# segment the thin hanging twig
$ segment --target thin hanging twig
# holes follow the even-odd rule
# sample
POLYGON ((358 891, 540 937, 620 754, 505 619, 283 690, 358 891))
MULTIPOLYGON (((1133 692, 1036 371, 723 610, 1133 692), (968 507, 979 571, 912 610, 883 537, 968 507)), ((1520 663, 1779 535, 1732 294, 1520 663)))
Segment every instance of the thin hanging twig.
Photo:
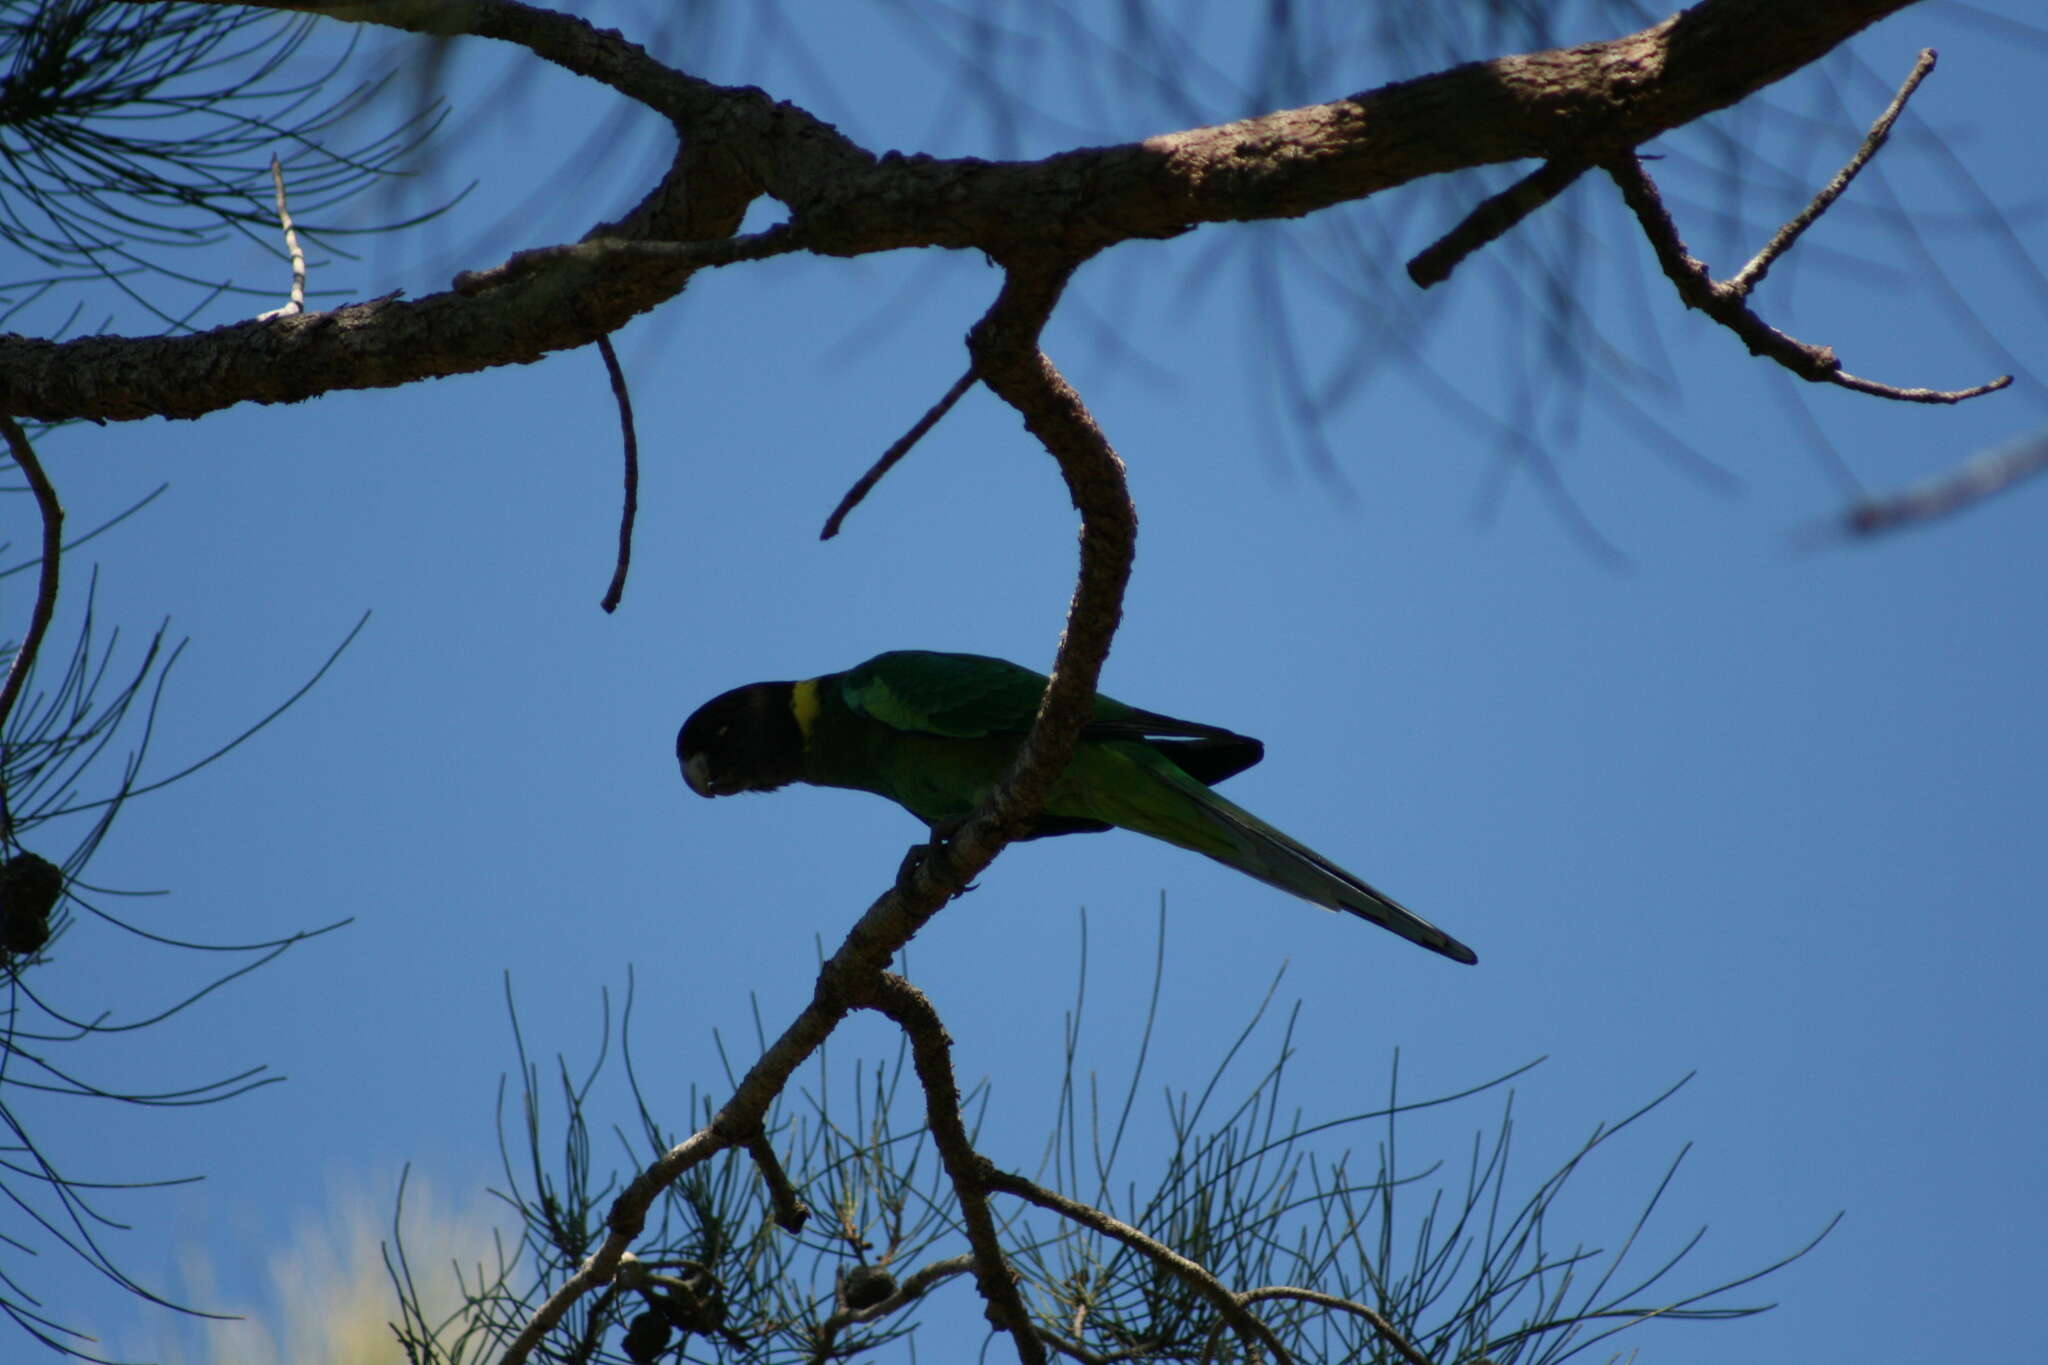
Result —
POLYGON ((637 492, 639 473, 636 431, 626 379, 608 335, 599 335, 597 344, 607 369, 620 414, 624 456, 624 486, 615 570, 600 606, 607 613, 613 613, 620 603, 630 565, 632 537, 637 513, 637 492))

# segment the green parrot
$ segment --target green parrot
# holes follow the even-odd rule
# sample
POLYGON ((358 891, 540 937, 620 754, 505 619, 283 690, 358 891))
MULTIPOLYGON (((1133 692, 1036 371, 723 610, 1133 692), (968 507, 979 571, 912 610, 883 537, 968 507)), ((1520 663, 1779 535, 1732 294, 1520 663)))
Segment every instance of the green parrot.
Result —
MULTIPOLYGON (((679 729, 676 752, 687 785, 704 798, 776 789, 795 781, 866 791, 892 799, 940 833, 954 829, 972 813, 1007 772, 1032 721, 1048 679, 1019 665, 982 655, 892 650, 846 671, 801 681, 755 683, 726 692, 701 706, 679 729)), ((1024 839, 1123 827, 1196 852, 1325 908, 1350 912, 1460 963, 1477 963, 1472 950, 1328 860, 1215 793, 1211 786, 1260 761, 1262 742, 1227 730, 1142 710, 1098 694, 1071 760, 1024 839)))

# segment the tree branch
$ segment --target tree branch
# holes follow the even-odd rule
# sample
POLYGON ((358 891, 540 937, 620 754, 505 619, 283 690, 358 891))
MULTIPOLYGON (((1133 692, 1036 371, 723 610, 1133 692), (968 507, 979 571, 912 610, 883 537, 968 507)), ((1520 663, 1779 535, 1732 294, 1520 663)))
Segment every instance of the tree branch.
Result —
POLYGON ((818 1335, 828 1345, 845 1326, 874 1321, 899 1311, 928 1294, 939 1285, 959 1275, 973 1272, 977 1265, 973 1256, 961 1255, 943 1259, 922 1267, 899 1282, 894 1292, 880 1302, 863 1308, 843 1306, 817 1327, 818 1335))
POLYGON ((1589 168, 1585 163, 1550 160, 1503 191, 1481 202, 1450 232, 1410 260, 1405 270, 1418 287, 1426 289, 1446 280, 1465 258, 1496 240, 1570 186, 1589 168))
POLYGON ((795 1235, 801 1232, 811 1212, 788 1177, 764 1131, 758 1130, 748 1136, 744 1144, 769 1192, 775 1222, 784 1232, 795 1235))
MULTIPOLYGON (((4 730, 34 664, 53 614, 58 590, 62 540, 63 511, 55 491, 22 427, 11 415, 0 413, 0 431, 17 466, 22 470, 37 505, 42 525, 40 564, 37 591, 30 618, 0 691, 0 734, 4 730)), ((12 839, 12 818, 4 785, 0 785, 0 839, 12 839)))
POLYGON ((1858 499, 1841 515, 1840 531, 1851 536, 1870 536, 1944 517, 1990 498, 2021 481, 2048 472, 2048 431, 2039 431, 1974 456, 1935 478, 1889 493, 1858 499))
POLYGON ((990 1167, 982 1175, 988 1189, 1010 1194, 1055 1213, 1138 1251, 1197 1290, 1211 1303, 1254 1355, 1261 1346, 1271 1351, 1283 1365, 1292 1359, 1271 1329, 1246 1310, 1242 1301, 1206 1268, 1137 1229, 1091 1206, 1044 1188, 1022 1176, 990 1167))
POLYGON ((453 278, 452 288, 463 295, 476 295, 533 276, 561 264, 602 269, 614 262, 666 262, 691 269, 708 268, 758 260, 807 248, 804 234, 786 223, 758 233, 685 242, 651 241, 613 237, 595 237, 573 244, 535 248, 517 252, 501 265, 482 270, 460 272, 453 278))
POLYGON ((1121 618, 1122 602, 1135 554, 1137 515, 1126 485, 1123 464, 1075 392, 1038 347, 1037 338, 1076 262, 1055 259, 1010 263, 1005 286, 993 309, 969 334, 969 349, 982 382, 1021 414, 1026 426, 1057 459, 1072 502, 1082 517, 1080 572, 1047 690, 1012 770, 986 807, 953 840, 950 848, 956 867, 964 863, 962 885, 1036 815, 1054 779, 1064 769, 1092 706, 1100 671, 1121 618))
POLYGON ((1409 1365, 1433 1365, 1430 1360, 1403 1337, 1382 1314, 1362 1304, 1333 1295, 1305 1288, 1275 1285, 1255 1288, 1238 1296, 1240 1302, 1247 1304, 1273 1300, 1295 1300, 1350 1313, 1364 1318, 1377 1334, 1400 1354, 1409 1365))
POLYGON ((1773 263, 1835 202, 1888 139, 1890 130, 1912 95, 1936 65, 1936 52, 1924 48, 1890 104, 1872 125, 1854 156, 1799 214, 1784 224, 1752 259, 1725 283, 1727 288, 1738 295, 1746 295, 1762 280, 1773 263))
POLYGON ((1808 382, 1827 383, 1877 397, 1909 402, 1951 404, 2003 389, 2012 383, 2011 374, 1969 388, 1952 390, 1892 386, 1846 373, 1832 347, 1805 343, 1765 323, 1747 304, 1744 290, 1713 279, 1707 266, 1689 253, 1656 187, 1633 152, 1603 165, 1642 227, 1662 269, 1686 306, 1699 310, 1737 335, 1752 354, 1771 360, 1808 382))
MULTIPOLYGON (((624 220, 594 228, 591 236, 693 243, 730 235, 753 197, 766 192, 787 205, 814 251, 845 256, 922 246, 980 250, 1005 262, 1036 256, 1079 260, 1120 242, 1171 237, 1195 224, 1298 216, 1439 173, 1521 159, 1596 164, 1736 101, 1801 67, 1910 0, 1707 0, 1636 35, 1472 64, 1312 106, 1024 163, 870 154, 809 113, 753 89, 723 88, 663 65, 634 44, 573 17, 502 0, 423 6, 404 0, 369 0, 344 12, 362 23, 507 40, 665 114, 680 132, 682 151, 666 176, 624 220)), ((335 390, 387 386, 518 362, 589 343, 680 291, 694 261, 624 257, 607 251, 603 265, 569 253, 507 290, 365 305, 177 338, 82 338, 66 344, 0 337, 0 408, 44 420, 196 416, 238 403, 295 401, 335 390)), ((328 5, 259 5, 335 12, 328 5)))
POLYGON ((904 979, 888 972, 874 977, 861 1004, 886 1016, 903 1029, 911 1042, 913 1061, 926 1101, 929 1133, 951 1180, 974 1261, 974 1272, 991 1320, 1010 1333, 1019 1355, 1029 1365, 1043 1365, 1046 1355, 1001 1244, 989 1205, 984 1174, 991 1165, 973 1146, 960 1113, 958 1088, 950 1057, 951 1042, 930 1002, 904 979))

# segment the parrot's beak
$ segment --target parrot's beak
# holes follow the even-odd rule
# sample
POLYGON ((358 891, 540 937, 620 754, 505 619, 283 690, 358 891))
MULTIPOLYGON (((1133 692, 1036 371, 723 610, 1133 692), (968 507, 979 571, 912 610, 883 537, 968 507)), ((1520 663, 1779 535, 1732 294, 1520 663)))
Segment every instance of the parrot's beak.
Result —
POLYGON ((702 754, 694 754, 682 762, 682 773, 685 781, 692 791, 701 797, 709 798, 719 794, 714 788, 709 775, 706 757, 702 754))

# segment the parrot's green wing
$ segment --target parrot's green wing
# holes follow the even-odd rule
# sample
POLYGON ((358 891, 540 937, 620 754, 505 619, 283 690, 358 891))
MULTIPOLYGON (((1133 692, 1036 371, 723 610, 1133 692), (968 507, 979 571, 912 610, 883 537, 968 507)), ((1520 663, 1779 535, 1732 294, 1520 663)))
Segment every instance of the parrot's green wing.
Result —
POLYGON ((841 698, 854 712, 903 732, 967 739, 1019 732, 1028 727, 1047 682, 1043 676, 1004 660, 983 656, 908 650, 884 653, 838 676, 841 698))
MULTIPOLYGON (((1028 730, 1046 686, 1046 676, 999 658, 967 654, 892 650, 838 675, 841 698, 853 712, 902 732, 963 739, 1022 734, 1028 730)), ((1135 708, 1098 693, 1082 740, 1129 740, 1146 742, 1204 784, 1216 783, 1256 763, 1264 754, 1260 742, 1225 729, 1135 708)))

